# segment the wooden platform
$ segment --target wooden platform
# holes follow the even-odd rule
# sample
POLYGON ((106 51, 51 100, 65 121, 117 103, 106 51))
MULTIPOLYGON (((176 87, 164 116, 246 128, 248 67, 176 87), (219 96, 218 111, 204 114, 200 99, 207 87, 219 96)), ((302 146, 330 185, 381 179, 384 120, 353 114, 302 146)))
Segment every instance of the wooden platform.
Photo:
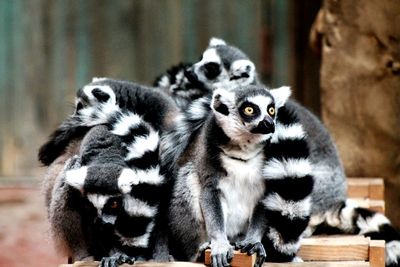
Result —
POLYGON ((375 211, 383 213, 385 212, 384 191, 384 183, 382 178, 348 178, 348 197, 352 199, 358 203, 360 207, 368 208, 375 211))
MULTIPOLYGON (((385 242, 381 240, 371 240, 365 236, 343 235, 338 236, 318 236, 307 238, 302 240, 299 255, 305 262, 301 263, 265 263, 262 267, 357 267, 385 267, 385 242)), ((348 178, 348 197, 356 201, 360 206, 384 213, 385 206, 384 199, 384 186, 383 179, 377 178, 348 178)), ((162 263, 150 262, 137 262, 132 266, 147 267, 180 267, 186 266, 191 267, 206 266, 210 264, 210 251, 207 251, 205 265, 201 263, 175 262, 162 263)), ((235 252, 235 256, 231 263, 231 267, 251 267, 255 261, 255 255, 251 256, 239 252, 235 252)), ((60 265, 60 267, 98 267, 98 262, 76 262, 73 264, 68 264, 60 265)), ((125 264, 124 266, 131 266, 125 264)))
MULTIPOLYGON (((305 239, 304 238, 298 255, 306 262, 302 263, 265 263, 263 267, 305 267, 303 266, 320 267, 324 266, 333 267, 385 267, 385 242, 380 240, 374 241, 362 236, 319 236, 305 239)), ((192 267, 206 266, 210 264, 210 252, 207 251, 205 265, 200 263, 176 262, 159 263, 153 262, 138 262, 133 265, 124 265, 122 266, 161 267, 167 267, 194 266, 192 267)), ((231 267, 252 267, 255 261, 255 255, 249 256, 243 253, 235 252, 235 256, 231 263, 231 267)), ((73 264, 60 265, 60 267, 97 267, 99 262, 76 262, 73 264)))
MULTIPOLYGON (((363 236, 349 236, 342 235, 338 236, 319 236, 303 239, 301 243, 301 247, 298 254, 305 262, 303 266, 325 266, 329 263, 329 266, 360 266, 383 267, 385 266, 385 242, 380 240, 378 241, 371 240, 363 236), (345 262, 350 265, 342 265, 345 262)), ((254 265, 255 259, 255 255, 249 256, 243 253, 236 252, 234 258, 231 263, 231 267, 250 267, 254 265)), ((298 263, 284 263, 276 265, 275 263, 267 263, 263 266, 299 266, 298 263)), ((205 265, 210 265, 210 253, 209 249, 206 253, 205 265)))

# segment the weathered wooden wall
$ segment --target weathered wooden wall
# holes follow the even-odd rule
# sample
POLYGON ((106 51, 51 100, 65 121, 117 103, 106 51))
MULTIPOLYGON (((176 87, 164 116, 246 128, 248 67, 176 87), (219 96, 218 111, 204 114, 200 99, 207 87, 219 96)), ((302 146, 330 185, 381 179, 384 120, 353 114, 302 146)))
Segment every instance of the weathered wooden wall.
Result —
MULTIPOLYGON (((314 8, 310 11, 302 5, 288 0, 218 0, 159 0, 155 1, 133 0, 0 0, 0 177, 36 176, 42 172, 36 159, 36 151, 52 130, 72 111, 73 99, 76 90, 96 76, 107 76, 150 84, 156 76, 165 71, 168 67, 181 61, 196 61, 212 36, 220 37, 242 49, 256 64, 266 83, 273 86, 300 84, 306 75, 298 75, 295 66, 302 66, 307 60, 303 53, 304 46, 299 50, 300 35, 307 32, 319 1, 303 1, 307 4, 314 3, 314 8)), ((301 100, 303 93, 295 89, 296 96, 301 100)))

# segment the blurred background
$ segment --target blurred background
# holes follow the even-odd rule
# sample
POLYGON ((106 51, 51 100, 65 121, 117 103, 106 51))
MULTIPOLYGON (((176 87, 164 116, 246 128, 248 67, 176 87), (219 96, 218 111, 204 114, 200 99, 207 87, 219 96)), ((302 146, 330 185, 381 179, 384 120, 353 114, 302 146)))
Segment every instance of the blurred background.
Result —
POLYGON ((29 177, 38 175, 37 149, 51 132, 72 111, 75 91, 90 81, 92 77, 110 77, 129 80, 151 85, 155 78, 172 65, 182 62, 197 62, 212 36, 222 38, 243 50, 255 63, 264 81, 271 86, 294 85, 295 95, 318 112, 318 59, 308 48, 308 32, 319 6, 319 1, 243 1, 239 0, 213 1, 178 0, 142 1, 121 0, 117 1, 15 0, 1 0, 0 5, 0 117, 1 124, 0 153, 0 175, 4 177, 29 177))
POLYGON ((295 96, 309 105, 314 111, 319 112, 318 68, 318 57, 311 53, 308 44, 308 33, 321 1, 299 1, 225 0, 221 1, 207 0, 160 0, 156 1, 106 0, 0 0, 0 224, 0 266, 34 266, 55 265, 66 260, 55 256, 47 232, 46 211, 39 187, 44 168, 40 167, 36 157, 38 148, 65 117, 72 113, 75 93, 77 89, 91 81, 92 77, 109 77, 134 81, 150 85, 154 79, 172 65, 182 62, 197 62, 211 37, 219 37, 243 50, 255 63, 263 80, 271 86, 294 85, 295 96))
MULTIPOLYGON (((332 105, 326 93, 330 86, 321 87, 320 76, 321 54, 329 59, 328 49, 312 51, 309 44, 310 29, 321 7, 338 16, 345 14, 342 10, 353 10, 352 5, 363 6, 367 1, 354 1, 345 7, 337 3, 351 1, 291 0, 153 0, 0 0, 0 233, 0 266, 49 266, 64 263, 67 259, 56 256, 47 233, 46 212, 40 190, 41 177, 45 170, 37 161, 37 149, 65 117, 72 113, 76 90, 91 81, 92 77, 109 77, 128 80, 151 85, 155 78, 171 66, 181 62, 196 62, 212 37, 219 37, 243 50, 255 63, 262 80, 270 87, 285 85, 292 86, 295 98, 324 120, 337 111, 351 113, 341 106, 333 112, 329 109, 332 105)), ((363 168, 349 168, 346 147, 353 150, 353 146, 343 146, 339 141, 339 150, 345 158, 346 171, 353 176, 381 176, 380 167, 365 172, 363 168)), ((397 171, 396 175, 391 172, 399 185, 400 159, 396 150, 390 155, 398 161, 398 165, 393 165, 397 171)), ((330 37, 322 44, 331 49, 335 44, 335 38, 330 37)), ((324 33, 324 28, 317 23, 316 43, 324 33)), ((400 135, 396 132, 391 138, 399 144, 400 135)), ((335 69, 324 68, 321 73, 335 73, 335 69)), ((352 123, 352 117, 342 117, 346 124, 352 123)), ((353 22, 351 15, 346 15, 346 20, 353 22)), ((334 134, 335 139, 341 141, 340 134, 334 134)), ((335 124, 328 124, 328 128, 334 129, 335 124)), ((372 7, 377 14, 382 10, 372 7)), ((349 100, 342 97, 337 102, 349 100)), ((394 199, 399 200, 398 190, 394 199)), ((400 148, 387 143, 393 149, 400 148)), ((365 34, 374 34, 373 29, 365 34)), ((364 142, 361 147, 372 143, 364 142)), ((392 207, 400 206, 397 201, 392 207)), ((382 18, 389 14, 384 11, 382 18)), ((341 25, 334 20, 333 25, 341 25)), ((399 85, 397 74, 395 83, 399 85)), ((398 33, 394 38, 398 41, 398 33)), ((368 3, 380 2, 373 0, 368 3)))

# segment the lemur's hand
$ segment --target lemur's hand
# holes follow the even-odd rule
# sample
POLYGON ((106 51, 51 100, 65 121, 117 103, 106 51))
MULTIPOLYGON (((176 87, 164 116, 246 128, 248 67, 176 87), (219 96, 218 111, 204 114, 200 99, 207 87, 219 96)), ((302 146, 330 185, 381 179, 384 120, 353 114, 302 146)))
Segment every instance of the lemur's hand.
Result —
POLYGON ((245 252, 248 254, 246 255, 251 255, 255 253, 257 253, 257 257, 255 265, 255 267, 261 267, 264 262, 266 257, 266 253, 264 247, 261 242, 257 241, 252 241, 248 240, 244 240, 236 243, 235 246, 236 249, 240 249, 241 252, 245 252))
POLYGON ((66 166, 66 170, 75 169, 77 169, 81 167, 81 164, 80 157, 76 155, 75 155, 67 161, 66 166))
POLYGON ((210 245, 211 243, 212 242, 208 241, 206 242, 201 245, 200 246, 196 254, 195 259, 196 262, 204 262, 205 255, 205 251, 208 249, 210 249, 210 245))
POLYGON ((109 257, 103 257, 99 265, 99 267, 118 267, 118 266, 126 263, 127 264, 134 264, 135 258, 133 257, 131 257, 123 253, 118 252, 109 257))
POLYGON ((234 254, 233 253, 233 246, 231 246, 228 240, 223 240, 219 241, 211 241, 211 246, 210 244, 211 252, 211 259, 212 267, 225 267, 229 266, 234 254))

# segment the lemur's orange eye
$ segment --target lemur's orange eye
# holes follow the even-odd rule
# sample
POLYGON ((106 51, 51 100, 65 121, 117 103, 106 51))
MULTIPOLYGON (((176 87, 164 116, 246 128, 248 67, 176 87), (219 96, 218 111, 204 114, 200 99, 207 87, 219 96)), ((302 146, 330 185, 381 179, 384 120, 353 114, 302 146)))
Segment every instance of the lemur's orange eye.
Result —
POLYGON ((248 106, 244 108, 244 113, 247 115, 253 115, 254 111, 254 109, 252 107, 248 106))
POLYGON ((115 209, 118 208, 118 202, 114 200, 113 202, 112 200, 110 207, 111 209, 115 209))
POLYGON ((273 107, 269 107, 268 110, 268 112, 270 116, 274 116, 275 114, 275 108, 273 107))

